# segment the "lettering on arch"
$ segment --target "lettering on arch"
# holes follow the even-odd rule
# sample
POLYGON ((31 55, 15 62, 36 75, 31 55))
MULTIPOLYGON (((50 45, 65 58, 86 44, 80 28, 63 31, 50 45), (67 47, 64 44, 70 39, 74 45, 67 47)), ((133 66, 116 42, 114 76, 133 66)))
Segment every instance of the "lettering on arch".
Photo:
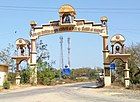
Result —
POLYGON ((34 32, 32 36, 41 36, 53 34, 57 33, 68 32, 78 32, 93 33, 100 34, 105 32, 106 29, 104 29, 106 28, 101 25, 103 24, 95 24, 92 22, 86 22, 86 24, 84 20, 82 21, 77 21, 75 22, 77 23, 70 25, 71 24, 63 26, 59 25, 59 22, 55 22, 55 21, 52 22, 48 25, 43 25, 40 27, 36 27, 34 28, 34 32))

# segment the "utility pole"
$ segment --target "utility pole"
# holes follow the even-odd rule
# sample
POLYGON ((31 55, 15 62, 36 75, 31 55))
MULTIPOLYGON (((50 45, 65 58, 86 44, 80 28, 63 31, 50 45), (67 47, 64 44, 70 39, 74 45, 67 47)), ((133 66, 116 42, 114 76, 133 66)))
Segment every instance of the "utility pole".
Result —
POLYGON ((60 65, 60 80, 61 78, 61 73, 64 66, 63 61, 63 37, 61 36, 59 37, 60 41, 60 61, 61 59, 60 63, 61 67, 60 65))
POLYGON ((68 45, 68 65, 70 69, 70 38, 67 39, 68 45))

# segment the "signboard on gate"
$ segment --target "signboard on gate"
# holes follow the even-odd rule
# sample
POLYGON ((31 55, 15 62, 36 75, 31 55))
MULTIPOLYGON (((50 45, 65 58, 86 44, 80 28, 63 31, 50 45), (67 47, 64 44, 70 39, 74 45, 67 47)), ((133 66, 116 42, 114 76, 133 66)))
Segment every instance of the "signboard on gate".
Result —
POLYGON ((113 70, 115 70, 116 64, 115 63, 111 63, 110 65, 110 69, 113 70))
POLYGON ((69 67, 68 66, 64 66, 66 67, 62 69, 62 75, 64 75, 69 76, 71 73, 71 71, 69 67))

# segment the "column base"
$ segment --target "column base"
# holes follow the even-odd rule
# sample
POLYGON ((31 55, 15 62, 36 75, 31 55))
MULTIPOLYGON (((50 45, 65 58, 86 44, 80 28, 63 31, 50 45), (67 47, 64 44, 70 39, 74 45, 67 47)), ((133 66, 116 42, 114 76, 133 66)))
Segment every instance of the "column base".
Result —
POLYGON ((130 83, 129 79, 125 79, 125 88, 129 88, 130 84, 130 83))
POLYGON ((105 76, 104 78, 104 82, 105 86, 111 86, 111 76, 105 76))
POLYGON ((36 68, 35 64, 32 66, 30 66, 31 70, 30 68, 31 73, 30 80, 30 84, 34 86, 35 85, 37 85, 37 66, 36 68))
POLYGON ((19 76, 17 77, 16 78, 16 85, 20 85, 20 81, 21 77, 19 76))

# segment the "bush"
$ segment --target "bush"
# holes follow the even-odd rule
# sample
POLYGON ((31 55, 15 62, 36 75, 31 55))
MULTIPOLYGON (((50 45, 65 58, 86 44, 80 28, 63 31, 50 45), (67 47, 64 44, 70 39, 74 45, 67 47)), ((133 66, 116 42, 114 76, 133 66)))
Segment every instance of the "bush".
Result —
POLYGON ((134 76, 130 78, 131 83, 134 84, 140 84, 140 76, 134 76))
POLYGON ((90 80, 94 80, 98 78, 99 78, 99 71, 94 70, 90 70, 89 74, 89 78, 90 80))
POLYGON ((27 69, 23 69, 20 74, 21 78, 21 82, 22 84, 26 84, 29 83, 30 79, 30 74, 31 76, 30 69, 28 67, 27 69))
POLYGON ((58 75, 56 73, 53 69, 49 68, 46 68, 41 71, 38 71, 37 77, 38 79, 38 83, 40 84, 47 85, 51 85, 55 83, 55 80, 58 75))
POLYGON ((15 81, 16 77, 15 79, 16 75, 17 74, 10 72, 9 71, 7 79, 11 84, 15 84, 15 81))
POLYGON ((9 81, 5 81, 3 84, 3 88, 5 89, 9 89, 10 87, 10 82, 9 81))

